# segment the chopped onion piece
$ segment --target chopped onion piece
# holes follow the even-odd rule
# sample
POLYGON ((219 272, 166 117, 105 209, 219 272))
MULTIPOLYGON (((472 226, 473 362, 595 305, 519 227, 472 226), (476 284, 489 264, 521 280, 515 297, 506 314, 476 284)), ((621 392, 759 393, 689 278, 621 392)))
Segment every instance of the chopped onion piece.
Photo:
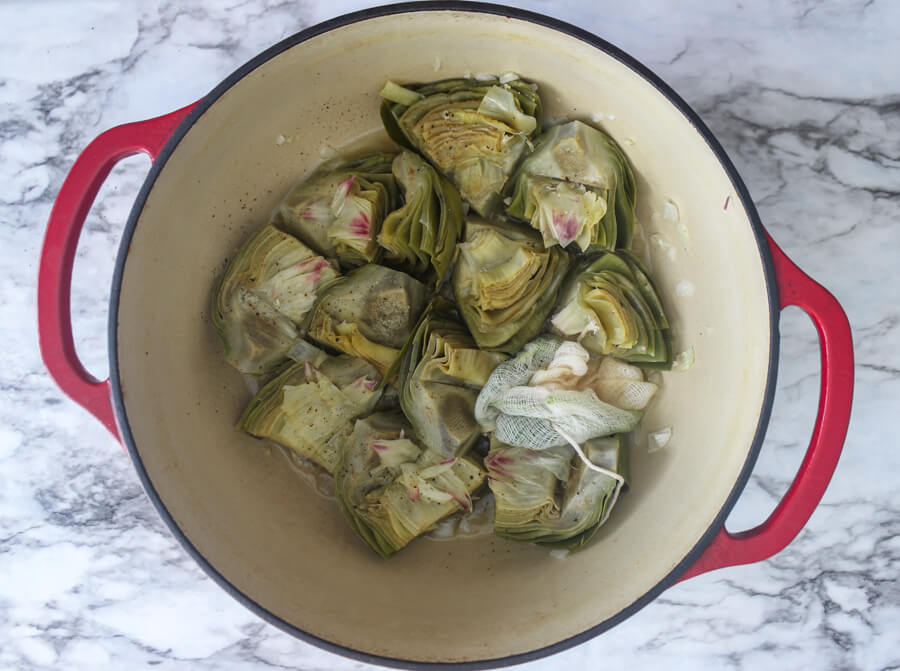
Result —
POLYGON ((459 519, 455 516, 451 515, 437 524, 428 535, 431 539, 445 539, 452 538, 457 535, 457 530, 459 519))
POLYGON ((676 284, 675 291, 676 295, 681 297, 685 297, 692 296, 695 290, 693 283, 687 280, 681 280, 676 284))
POLYGON ((678 222, 680 219, 680 215, 678 207, 671 199, 667 199, 663 206, 662 217, 666 220, 672 222, 678 222))
POLYGON ((692 346, 676 355, 672 368, 674 370, 683 371, 688 370, 695 364, 695 354, 694 349, 692 346))
POLYGON ((611 121, 616 119, 616 115, 612 113, 596 112, 591 115, 591 121, 595 123, 601 123, 605 120, 611 121))
POLYGON ((570 554, 570 550, 566 549, 562 549, 558 548, 559 549, 554 549, 549 552, 550 556, 555 559, 565 559, 570 554))
POLYGON ((658 233, 656 233, 650 236, 652 243, 665 253, 669 261, 675 261, 676 249, 664 236, 658 233))
POLYGON ((672 436, 672 427, 665 427, 665 428, 652 432, 648 434, 648 452, 652 453, 661 449, 667 446, 672 436))
POLYGON ((562 124, 567 123, 571 120, 566 116, 556 117, 556 118, 545 115, 543 121, 543 129, 545 130, 548 128, 562 124))
POLYGON ((331 145, 326 143, 322 145, 319 151, 320 157, 325 160, 329 160, 333 159, 338 156, 337 150, 331 145))
POLYGON ((686 251, 689 247, 690 241, 690 236, 688 230, 686 226, 682 221, 678 221, 675 226, 677 232, 681 240, 683 246, 686 251))

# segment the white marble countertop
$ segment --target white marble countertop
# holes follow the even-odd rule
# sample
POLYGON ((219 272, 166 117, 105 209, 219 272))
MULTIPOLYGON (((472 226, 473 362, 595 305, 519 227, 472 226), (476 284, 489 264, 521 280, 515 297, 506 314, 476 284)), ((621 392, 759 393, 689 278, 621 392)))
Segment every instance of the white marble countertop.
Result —
MULTIPOLYGON (((888 420, 900 411, 900 84, 899 4, 883 0, 704 1, 597 3, 530 0, 526 7, 578 24, 625 49, 665 78, 702 116, 728 150, 747 183, 769 231, 794 260, 835 294, 849 314, 856 340, 857 382, 853 420, 841 463, 819 509, 794 543, 770 561, 707 574, 678 585, 614 630, 577 648, 521 667, 536 671, 567 668, 900 669, 900 451, 888 420)), ((44 371, 36 344, 34 276, 46 220, 58 188, 80 150, 105 128, 171 111, 202 96, 232 70, 272 43, 312 23, 370 4, 364 0, 145 2, 8 0, 0 5, 0 362, 0 669, 21 669, 357 669, 372 668, 301 643, 258 619, 210 581, 171 537, 143 492, 128 458, 100 425, 60 393, 44 371)), ((756 471, 728 525, 745 529, 765 518, 787 486, 806 446, 817 403, 819 357, 814 329, 800 311, 788 310, 782 318, 782 354, 774 415, 756 471)), ((104 187, 81 238, 72 300, 78 347, 90 371, 106 373, 106 302, 120 232, 148 165, 145 158, 124 161, 104 187)))

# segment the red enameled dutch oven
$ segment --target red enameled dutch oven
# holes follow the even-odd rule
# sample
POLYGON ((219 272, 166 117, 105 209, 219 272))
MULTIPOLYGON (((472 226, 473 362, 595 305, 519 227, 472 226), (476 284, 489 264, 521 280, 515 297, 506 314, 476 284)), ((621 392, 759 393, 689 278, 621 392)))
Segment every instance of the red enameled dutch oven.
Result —
POLYGON ((849 420, 853 370, 850 325, 835 298, 796 267, 767 235, 744 185, 723 149, 699 118, 665 83, 628 55, 584 30, 539 15, 500 6, 454 2, 428 2, 390 6, 351 14, 302 31, 260 54, 191 106, 158 118, 113 128, 96 138, 77 159, 58 196, 48 225, 38 280, 41 351, 48 369, 62 389, 101 421, 126 447, 148 494, 175 536, 211 577, 249 609, 292 635, 341 654, 382 665, 424 668, 445 662, 472 669, 519 663, 576 645, 616 625, 678 581, 717 568, 763 560, 785 547, 808 521, 836 467, 849 420), (323 146, 339 147, 380 129, 378 92, 384 80, 423 81, 464 74, 511 71, 537 82, 549 117, 616 118, 603 126, 626 149, 638 175, 638 218, 648 235, 658 233, 670 241, 675 252, 651 257, 680 350, 693 346, 696 362, 688 371, 664 373, 660 394, 643 422, 648 428, 674 427, 672 444, 659 452, 634 449, 632 487, 591 546, 560 561, 544 549, 485 536, 444 541, 419 540, 388 561, 377 558, 354 537, 334 504, 300 481, 283 456, 233 429, 249 394, 239 374, 226 365, 206 312, 213 280, 244 237, 264 223, 283 192, 315 163, 323 146), (779 311, 790 304, 809 313, 819 333, 822 365, 820 404, 810 444, 795 480, 769 519, 752 530, 732 534, 722 526, 757 461, 775 390, 779 311), (96 381, 78 361, 71 332, 69 291, 73 261, 81 226, 102 182, 118 159, 140 151, 154 161, 127 223, 115 270, 109 319, 110 379, 96 381), (687 235, 676 235, 663 213, 667 200, 676 203, 687 235), (682 281, 695 292, 674 291, 682 281))

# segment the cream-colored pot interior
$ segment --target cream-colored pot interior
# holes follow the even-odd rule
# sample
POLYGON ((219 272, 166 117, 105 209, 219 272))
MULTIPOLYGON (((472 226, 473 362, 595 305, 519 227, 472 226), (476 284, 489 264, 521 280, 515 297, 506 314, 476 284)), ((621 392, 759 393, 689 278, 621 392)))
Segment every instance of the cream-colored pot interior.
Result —
POLYGON ((118 319, 117 353, 123 399, 135 449, 159 498, 187 539, 230 584, 273 615, 310 635, 366 653, 420 661, 483 660, 528 652, 561 641, 611 619, 658 584, 689 553, 720 512, 749 455, 764 399, 770 350, 770 315, 763 263, 747 216, 724 170, 698 131, 657 89, 613 57, 574 37, 522 20, 478 13, 426 11, 361 20, 288 48, 238 81, 198 119, 168 158, 141 211, 123 268, 118 319), (592 119, 624 146, 639 179, 639 221, 647 234, 661 234, 650 246, 653 269, 675 329, 677 351, 693 346, 697 361, 689 371, 664 373, 661 392, 644 421, 645 430, 674 427, 668 448, 649 454, 640 436, 633 454, 633 484, 592 546, 562 561, 544 549, 488 537, 447 541, 420 539, 390 560, 379 559, 352 534, 334 503, 315 493, 279 452, 233 429, 250 393, 241 376, 227 365, 208 317, 209 291, 224 263, 248 233, 263 225, 282 194, 320 159, 322 147, 338 147, 380 128, 378 90, 388 76, 401 82, 513 71, 539 83, 547 116, 592 119), (668 200, 677 205, 680 221, 674 222, 668 200))

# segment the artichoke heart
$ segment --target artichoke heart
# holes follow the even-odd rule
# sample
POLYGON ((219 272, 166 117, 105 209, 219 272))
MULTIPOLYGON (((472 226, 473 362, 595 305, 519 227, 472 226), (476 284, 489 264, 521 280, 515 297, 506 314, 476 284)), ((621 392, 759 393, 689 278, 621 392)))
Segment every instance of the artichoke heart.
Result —
POLYGON ((541 233, 545 244, 565 247, 574 242, 581 250, 629 248, 634 229, 636 188, 634 176, 628 159, 612 138, 603 132, 579 121, 574 121, 551 128, 537 138, 534 151, 523 160, 507 187, 510 199, 506 214, 529 223, 541 233))
POLYGON ((238 428, 258 438, 266 438, 292 450, 333 474, 337 466, 343 444, 351 434, 354 420, 373 411, 381 395, 378 385, 381 378, 373 366, 358 358, 346 355, 326 356, 294 363, 263 387, 251 401, 238 422, 238 428))
POLYGON ((382 375, 391 367, 414 328, 425 306, 427 290, 423 284, 402 272, 374 264, 367 264, 332 283, 320 296, 313 310, 308 329, 308 337, 321 344, 364 359, 374 365, 382 375))
POLYGON ((569 263, 569 256, 559 247, 544 248, 537 233, 511 224, 496 223, 470 219, 467 223, 465 241, 459 245, 459 257, 452 281, 454 293, 462 316, 479 348, 484 350, 514 353, 539 333, 554 304, 569 263))
POLYGON ((304 321, 321 290, 339 276, 331 264, 291 236, 267 225, 245 243, 230 262, 212 297, 211 320, 225 347, 225 359, 243 373, 258 375, 270 372, 283 363, 290 349, 302 336, 304 321))
POLYGON ((507 358, 504 354, 480 350, 448 302, 438 299, 428 307, 401 358, 397 377, 400 388, 400 404, 418 439, 425 447, 450 458, 465 454, 482 431, 474 415, 474 407, 479 391, 497 365, 507 358))
POLYGON ((538 451, 506 445, 494 439, 485 462, 489 478, 489 485, 495 500, 494 531, 499 536, 515 540, 574 550, 584 546, 608 518, 620 492, 629 481, 628 446, 621 435, 589 440, 583 448, 590 462, 610 473, 589 469, 568 445, 538 451))
POLYGON ((459 190, 462 197, 483 217, 491 213, 507 180, 541 122, 541 102, 534 85, 521 79, 505 82, 494 79, 449 79, 428 84, 400 86, 389 82, 383 91, 382 118, 389 135, 397 142, 420 152, 440 170, 459 190))
POLYGON ((385 217, 377 242, 387 251, 384 262, 419 277, 431 274, 431 286, 438 287, 448 274, 455 255, 456 244, 462 232, 462 203, 456 189, 422 158, 405 150, 394 159, 392 168, 394 177, 404 194, 405 204, 385 217))
POLYGON ((551 320, 554 332, 568 339, 577 340, 593 354, 606 354, 645 367, 669 369, 672 363, 672 340, 668 322, 658 293, 647 271, 632 253, 621 250, 615 252, 602 252, 582 258, 572 269, 565 282, 551 320))
POLYGON ((398 205, 398 189, 390 168, 394 155, 378 154, 349 162, 329 164, 292 189, 279 205, 273 222, 281 229, 296 236, 312 248, 328 258, 336 258, 344 270, 377 260, 380 254, 377 238, 384 216, 398 205))
POLYGON ((350 437, 345 443, 335 476, 335 488, 338 504, 354 531, 379 555, 387 557, 404 547, 416 537, 432 529, 437 522, 460 509, 471 509, 471 495, 484 483, 485 473, 474 461, 467 458, 446 459, 436 451, 422 448, 410 439, 411 427, 400 412, 374 414, 357 421, 350 437))

